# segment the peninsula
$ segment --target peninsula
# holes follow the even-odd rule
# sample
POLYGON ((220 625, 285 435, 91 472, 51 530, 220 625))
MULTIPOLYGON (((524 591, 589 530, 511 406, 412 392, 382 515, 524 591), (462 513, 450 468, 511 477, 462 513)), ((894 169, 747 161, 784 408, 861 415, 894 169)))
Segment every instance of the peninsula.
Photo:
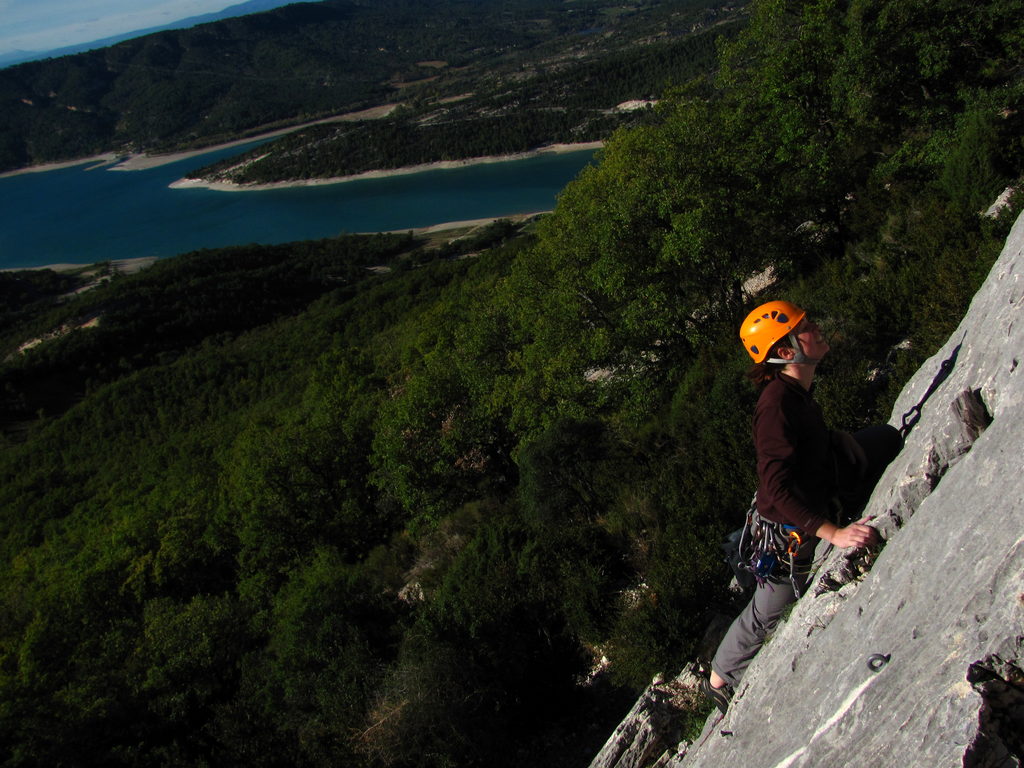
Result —
POLYGON ((510 155, 477 157, 458 160, 443 160, 396 168, 365 171, 349 175, 333 177, 285 180, 273 182, 238 182, 230 180, 230 172, 210 178, 198 177, 185 177, 169 184, 172 189, 204 188, 219 191, 237 192, 254 191, 291 187, 318 186, 375 178, 384 178, 418 173, 428 171, 462 168, 467 166, 520 160, 545 154, 557 154, 580 151, 594 151, 605 145, 602 140, 576 144, 556 144, 510 155))

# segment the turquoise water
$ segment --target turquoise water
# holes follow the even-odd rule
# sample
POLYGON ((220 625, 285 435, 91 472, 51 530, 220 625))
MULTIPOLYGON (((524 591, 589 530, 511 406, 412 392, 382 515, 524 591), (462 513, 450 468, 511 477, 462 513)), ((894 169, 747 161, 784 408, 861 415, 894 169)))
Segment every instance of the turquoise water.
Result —
POLYGON ((194 169, 242 150, 233 148, 143 171, 113 171, 85 166, 0 178, 0 268, 18 268, 60 263, 81 263, 151 256, 164 257, 202 248, 252 243, 268 244, 334 236, 342 233, 405 230, 451 221, 495 217, 552 209, 559 191, 593 158, 593 150, 543 155, 526 159, 322 186, 243 192, 219 192, 203 189, 168 189, 169 184, 194 169))

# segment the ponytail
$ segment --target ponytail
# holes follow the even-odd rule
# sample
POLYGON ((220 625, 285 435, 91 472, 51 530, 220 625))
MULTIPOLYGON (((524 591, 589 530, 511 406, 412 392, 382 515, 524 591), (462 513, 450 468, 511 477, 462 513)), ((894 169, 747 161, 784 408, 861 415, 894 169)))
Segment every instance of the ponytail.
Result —
MULTIPOLYGON (((779 363, 760 362, 762 363, 755 363, 748 371, 746 375, 749 380, 759 389, 763 387, 776 378, 777 374, 783 369, 784 365, 779 363)), ((778 347, 786 345, 786 339, 782 339, 774 344, 766 355, 765 360, 778 357, 778 347)))
POLYGON ((764 362, 755 364, 748 370, 746 376, 756 387, 761 388, 776 378, 777 373, 782 370, 782 366, 778 364, 764 362))

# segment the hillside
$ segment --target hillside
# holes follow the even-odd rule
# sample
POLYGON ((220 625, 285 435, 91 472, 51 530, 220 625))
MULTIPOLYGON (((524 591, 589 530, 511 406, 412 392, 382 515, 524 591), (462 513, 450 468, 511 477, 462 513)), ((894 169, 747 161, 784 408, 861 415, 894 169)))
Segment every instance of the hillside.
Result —
MULTIPOLYGON (((750 419, 756 392, 744 379, 747 360, 736 338, 736 323, 761 296, 783 296, 807 308, 827 332, 832 349, 817 378, 816 396, 830 425, 851 430, 906 410, 934 370, 1021 214, 1024 171, 1024 25, 1015 3, 920 0, 757 0, 744 32, 723 47, 714 74, 661 94, 650 121, 616 132, 545 217, 427 239, 411 235, 346 236, 315 242, 202 251, 169 259, 80 293, 76 276, 39 272, 0 275, 0 388, 5 426, 0 456, 0 765, 201 765, 506 768, 587 765, 658 670, 678 670, 695 657, 712 616, 733 611, 718 541, 739 522, 754 487, 750 419), (981 214, 1004 189, 1007 203, 994 217, 981 214)), ((927 481, 933 417, 963 390, 977 390, 994 421, 894 537, 849 603, 876 612, 839 611, 820 638, 854 626, 852 642, 891 642, 876 625, 899 606, 872 586, 915 562, 901 555, 944 491, 973 483, 979 500, 999 489, 984 462, 1013 442, 1012 357, 999 357, 991 379, 974 354, 1012 355, 1005 314, 984 317, 939 395, 926 404, 901 471, 927 481)), ((769 746, 775 760, 794 762, 847 729, 842 702, 881 704, 888 672, 915 671, 894 648, 858 646, 836 672, 813 660, 794 670, 821 705, 769 746), (891 653, 890 665, 865 686, 864 653, 891 653)), ((962 654, 936 680, 996 653, 1004 634, 964 613, 962 654)), ((998 557, 996 543, 939 536, 930 570, 962 568, 955 551, 998 557)), ((752 683, 735 713, 737 739, 758 715, 752 683)), ((691 701, 677 723, 695 738, 708 712, 691 701)), ((1012 273, 1000 263, 1006 302, 1018 299, 1012 273)), ((975 705, 979 694, 960 682, 955 705, 975 705)), ((941 594, 941 579, 911 582, 924 595, 941 594)))
MULTIPOLYGON (((573 129, 603 138, 624 120, 604 112, 627 99, 645 98, 707 69, 714 56, 714 40, 724 22, 741 18, 744 4, 704 0, 678 0, 624 5, 610 0, 584 0, 566 8, 562 0, 516 0, 502 2, 467 0, 323 0, 136 38, 107 48, 0 69, 0 171, 41 163, 113 152, 167 151, 215 144, 275 129, 390 103, 403 102, 415 116, 425 101, 440 105, 480 94, 472 112, 497 117, 518 104, 528 122, 537 124, 523 141, 546 143, 565 140, 573 129)), ((381 153, 394 153, 384 134, 372 137, 367 163, 381 153)), ((521 133, 528 127, 513 119, 503 130, 521 133)), ((451 113, 451 122, 461 123, 465 103, 451 113)), ((447 153, 465 141, 464 137, 445 144, 447 153)))

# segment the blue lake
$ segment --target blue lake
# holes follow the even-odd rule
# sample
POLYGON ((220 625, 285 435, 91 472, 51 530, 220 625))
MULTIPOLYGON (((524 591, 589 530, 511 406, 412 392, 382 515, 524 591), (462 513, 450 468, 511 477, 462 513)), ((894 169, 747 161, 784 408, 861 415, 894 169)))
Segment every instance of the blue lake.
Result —
POLYGON ((0 178, 0 268, 29 267, 60 263, 82 263, 152 256, 164 257, 202 248, 252 243, 268 244, 335 236, 341 233, 404 230, 448 222, 551 210, 560 190, 594 158, 592 149, 523 159, 320 186, 241 192, 224 192, 201 189, 168 189, 169 184, 194 169, 243 150, 236 147, 142 171, 119 171, 83 166, 0 178))

